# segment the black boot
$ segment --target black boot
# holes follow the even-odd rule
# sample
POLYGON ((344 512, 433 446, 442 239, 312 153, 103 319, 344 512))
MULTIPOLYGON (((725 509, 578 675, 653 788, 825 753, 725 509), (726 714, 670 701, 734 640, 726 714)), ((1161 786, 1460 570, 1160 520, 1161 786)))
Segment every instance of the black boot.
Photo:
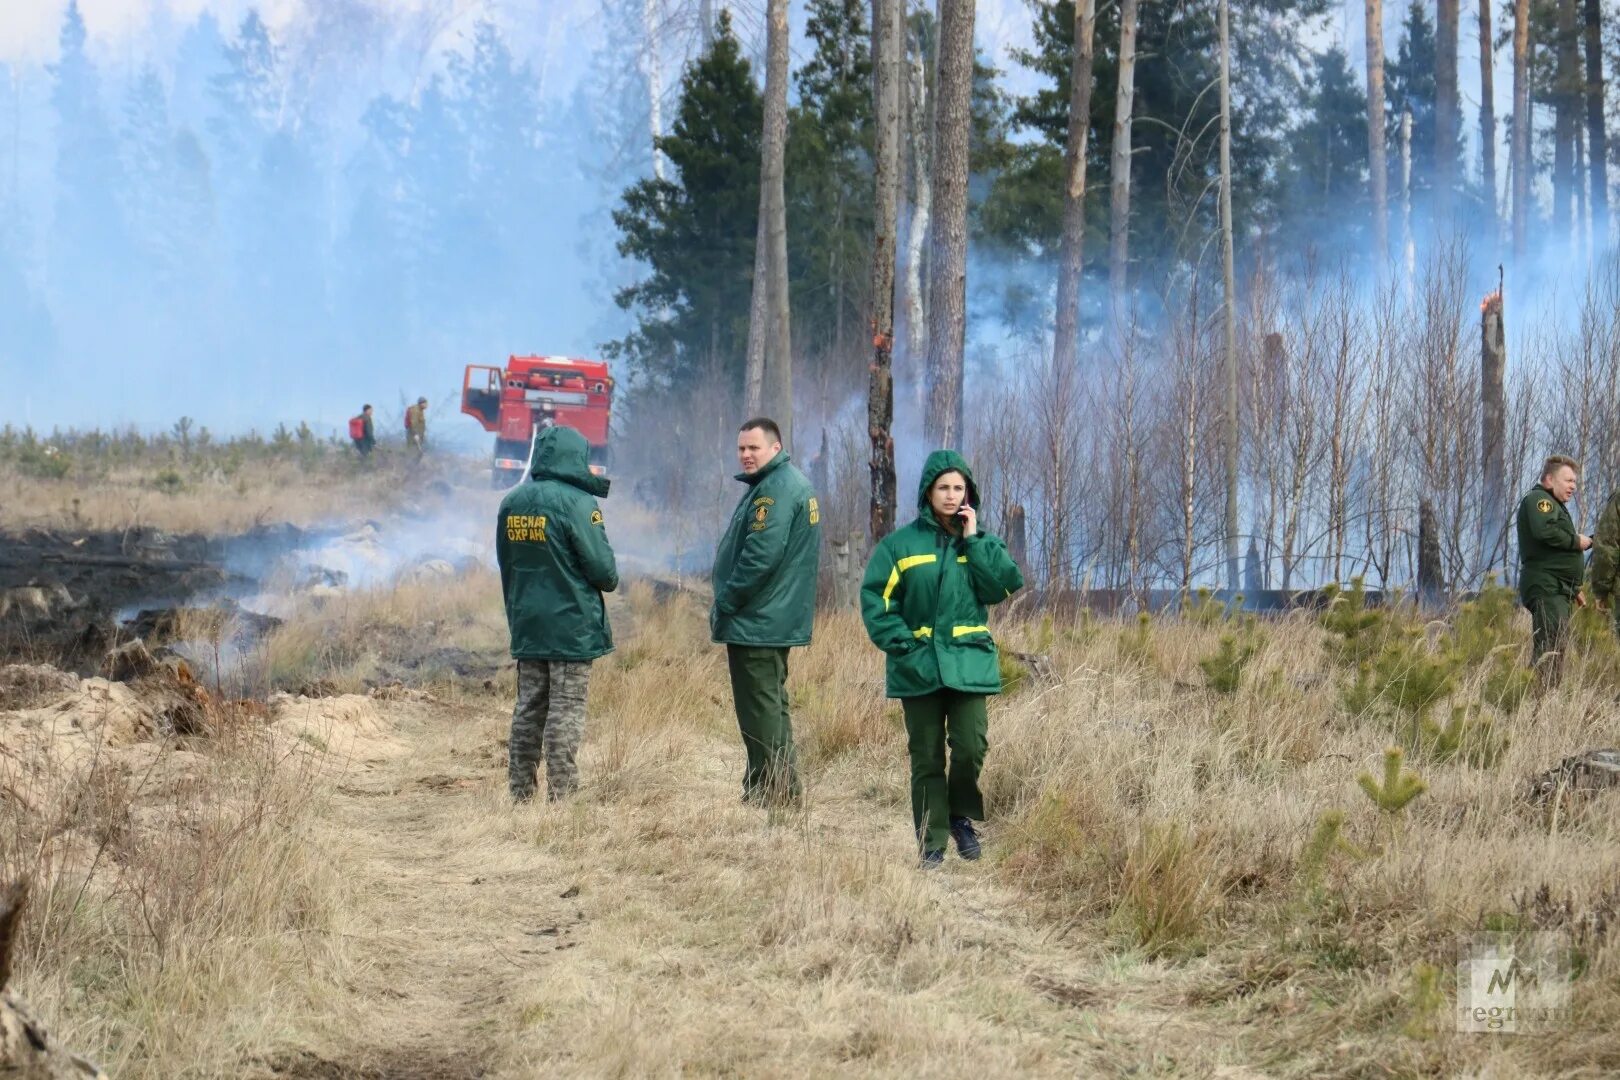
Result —
POLYGON ((957 817, 950 820, 950 831, 961 857, 966 860, 978 860, 981 856, 980 843, 971 820, 964 817, 957 817))

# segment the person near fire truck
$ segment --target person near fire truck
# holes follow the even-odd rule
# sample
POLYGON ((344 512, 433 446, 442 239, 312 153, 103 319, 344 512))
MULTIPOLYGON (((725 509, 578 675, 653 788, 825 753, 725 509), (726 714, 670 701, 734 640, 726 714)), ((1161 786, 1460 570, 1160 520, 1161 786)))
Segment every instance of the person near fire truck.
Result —
POLYGON ((909 743, 912 815, 923 869, 941 867, 951 839, 963 859, 978 860, 982 851, 974 823, 985 816, 978 780, 987 748, 987 697, 1001 692, 998 648, 987 625, 987 607, 1002 602, 1024 585, 1022 574, 1003 541, 982 529, 980 495, 967 462, 953 450, 934 450, 925 461, 918 490, 918 517, 880 540, 871 557, 861 584, 861 612, 869 638, 886 656, 886 696, 900 700, 909 743))
POLYGON ((614 649, 603 596, 619 585, 616 563, 598 500, 608 496, 609 480, 591 473, 587 440, 571 427, 555 426, 538 433, 529 481, 516 486, 499 505, 496 534, 496 550, 510 635, 510 652, 517 662, 518 686, 509 742, 509 792, 516 803, 530 802, 536 792, 538 764, 545 761, 548 799, 555 801, 573 793, 578 785, 576 758, 584 733, 591 662, 614 649))
POLYGON ((1593 546, 1593 538, 1579 533, 1566 505, 1576 492, 1579 464, 1571 458, 1555 454, 1546 460, 1539 483, 1523 497, 1517 511, 1517 534, 1520 556, 1519 595, 1532 617, 1533 661, 1543 684, 1557 683, 1561 670, 1572 606, 1586 606, 1582 588, 1585 569, 1584 552, 1593 546))
POLYGON ((373 407, 370 403, 363 405, 362 411, 350 421, 350 434, 355 447, 361 458, 368 458, 376 444, 374 423, 373 407))
POLYGON ((755 805, 796 804, 801 799, 786 686, 789 649, 811 642, 819 565, 820 512, 812 486, 782 448, 780 429, 773 420, 759 416, 743 423, 736 442, 741 472, 734 477, 747 486, 718 546, 713 568, 714 599, 710 615, 711 639, 725 645, 735 712, 747 755, 742 799, 755 805))
POLYGON ((425 448, 426 425, 425 414, 429 400, 424 396, 419 396, 415 405, 407 409, 405 417, 407 444, 420 454, 425 448))

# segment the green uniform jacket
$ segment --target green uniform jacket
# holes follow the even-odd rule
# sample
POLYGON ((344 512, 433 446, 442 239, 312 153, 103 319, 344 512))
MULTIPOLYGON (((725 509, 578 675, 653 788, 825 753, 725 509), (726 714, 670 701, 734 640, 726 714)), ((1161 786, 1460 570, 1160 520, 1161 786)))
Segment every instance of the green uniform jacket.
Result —
POLYGON ((1609 601, 1615 600, 1617 590, 1620 586, 1620 491, 1610 496, 1601 514, 1593 537, 1592 560, 1591 564, 1593 591, 1597 598, 1609 601))
POLYGON ((1545 487, 1538 485, 1523 497, 1517 512, 1517 533, 1521 563, 1519 593, 1524 601, 1551 596, 1574 597, 1580 589, 1584 575, 1584 560, 1577 531, 1567 508, 1545 487))
POLYGON ((806 646, 811 640, 819 565, 820 511, 809 481, 784 452, 780 453, 754 474, 737 474, 736 479, 748 485, 718 546, 712 573, 715 597, 709 618, 713 642, 761 647, 806 646))
POLYGON ((997 648, 987 627, 987 606, 1003 601, 1024 585, 1023 578, 1002 540, 982 530, 967 539, 947 532, 938 524, 926 499, 929 488, 942 473, 955 469, 966 478, 969 504, 978 508, 980 497, 965 461, 952 450, 931 452, 924 466, 918 496, 919 518, 885 537, 874 550, 861 586, 861 610, 869 638, 886 654, 886 693, 891 699, 923 696, 945 689, 978 694, 998 694, 1001 688, 997 648))
POLYGON ((498 512, 496 547, 514 658, 562 661, 588 661, 612 651, 613 643, 601 593, 614 591, 618 583, 616 562, 596 499, 608 495, 609 481, 589 472, 587 440, 573 429, 559 426, 546 428, 538 436, 530 481, 521 484, 505 496, 498 512))

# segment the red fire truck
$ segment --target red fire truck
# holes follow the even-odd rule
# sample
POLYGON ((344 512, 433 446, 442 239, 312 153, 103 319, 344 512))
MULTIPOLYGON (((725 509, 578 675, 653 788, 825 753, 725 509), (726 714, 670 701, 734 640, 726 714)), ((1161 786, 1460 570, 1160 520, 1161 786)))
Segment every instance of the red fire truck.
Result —
POLYGON ((473 417, 496 436, 492 473, 495 488, 509 487, 525 478, 535 433, 556 423, 579 431, 589 444, 591 471, 604 474, 608 461, 609 422, 614 381, 605 362, 560 356, 512 356, 504 368, 469 364, 465 370, 461 412, 473 417))

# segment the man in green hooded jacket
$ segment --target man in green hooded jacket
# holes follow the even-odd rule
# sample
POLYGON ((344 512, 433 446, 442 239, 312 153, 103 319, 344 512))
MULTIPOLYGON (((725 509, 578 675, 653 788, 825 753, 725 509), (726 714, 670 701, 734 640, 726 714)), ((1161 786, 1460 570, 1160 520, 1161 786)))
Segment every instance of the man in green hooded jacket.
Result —
POLYGON ((503 500, 498 513, 496 547, 513 655, 518 664, 518 690, 509 744, 509 787, 514 801, 525 802, 533 798, 540 758, 546 761, 548 799, 557 800, 577 790, 576 756, 582 740, 591 661, 614 648, 602 594, 618 587, 617 565, 597 499, 608 496, 609 481, 590 472, 586 438, 571 428, 556 426, 541 430, 534 448, 531 481, 514 488, 503 500))
POLYGON ((747 486, 718 545, 713 570, 714 600, 710 617, 712 641, 726 645, 734 705, 747 756, 742 795, 747 802, 796 801, 800 795, 786 688, 788 649, 811 641, 819 562, 820 512, 811 484, 782 449, 780 431, 774 421, 763 417, 747 420, 738 433, 739 474, 734 477, 747 486))

